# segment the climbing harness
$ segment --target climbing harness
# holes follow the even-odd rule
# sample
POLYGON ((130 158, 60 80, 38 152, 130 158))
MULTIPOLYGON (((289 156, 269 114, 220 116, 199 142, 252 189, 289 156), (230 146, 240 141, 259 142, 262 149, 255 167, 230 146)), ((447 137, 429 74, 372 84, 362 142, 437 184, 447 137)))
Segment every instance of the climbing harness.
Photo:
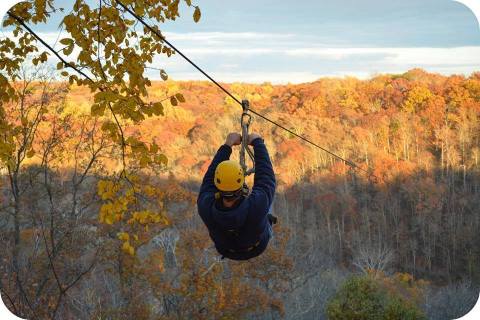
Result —
POLYGON ((259 239, 256 243, 249 247, 242 249, 236 250, 232 249, 228 249, 229 252, 232 253, 244 253, 249 252, 257 248, 260 244, 260 240, 259 239))

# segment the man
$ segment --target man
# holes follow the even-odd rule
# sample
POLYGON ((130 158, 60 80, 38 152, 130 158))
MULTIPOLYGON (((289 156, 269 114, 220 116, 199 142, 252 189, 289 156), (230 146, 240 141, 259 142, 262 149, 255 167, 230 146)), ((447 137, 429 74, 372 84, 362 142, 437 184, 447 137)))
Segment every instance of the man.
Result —
POLYGON ((200 190, 197 203, 199 213, 208 230, 218 252, 224 257, 234 260, 246 260, 258 256, 265 250, 272 235, 272 221, 275 222, 276 218, 270 215, 269 211, 273 202, 276 184, 275 176, 268 152, 262 138, 257 134, 249 134, 248 139, 248 144, 254 147, 255 168, 254 185, 248 198, 244 191, 244 175, 243 170, 239 163, 229 159, 232 152, 232 146, 241 145, 241 135, 237 133, 231 133, 227 136, 225 144, 220 147, 210 165, 204 177, 200 190))

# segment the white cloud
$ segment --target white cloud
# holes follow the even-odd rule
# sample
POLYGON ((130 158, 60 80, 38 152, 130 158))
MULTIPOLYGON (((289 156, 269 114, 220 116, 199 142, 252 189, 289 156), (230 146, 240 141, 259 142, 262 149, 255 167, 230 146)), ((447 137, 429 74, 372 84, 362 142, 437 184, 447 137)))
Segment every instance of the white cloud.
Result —
POLYGON ((217 48, 186 48, 180 49, 185 54, 192 54, 197 56, 204 55, 213 55, 244 56, 248 55, 250 56, 270 54, 278 54, 283 52, 280 50, 269 48, 248 48, 240 47, 236 48, 232 47, 228 48, 227 47, 217 48))
POLYGON ((479 65, 480 61, 480 47, 465 47, 443 48, 414 47, 406 48, 389 48, 375 47, 373 48, 301 48, 284 51, 288 55, 298 57, 315 57, 328 58, 336 60, 354 57, 368 56, 372 56, 376 55, 380 57, 378 61, 398 65, 407 64, 430 65, 463 65, 467 64, 474 65, 479 65))
MULTIPOLYGON (((280 83, 299 83, 315 81, 323 75, 307 72, 283 72, 279 71, 265 72, 258 72, 254 71, 250 72, 228 72, 220 71, 222 72, 213 71, 208 73, 214 78, 222 82, 232 83, 230 82, 238 82, 257 83, 270 82, 275 84, 280 83)), ((171 75, 173 80, 205 80, 206 78, 202 74, 193 72, 172 72, 171 75)), ((335 76, 341 76, 340 74, 335 76)))
POLYGON ((254 40, 275 39, 279 40, 284 39, 290 39, 296 36, 293 34, 261 33, 253 32, 197 32, 182 33, 166 32, 164 34, 167 39, 171 40, 206 41, 210 40, 223 41, 237 41, 254 40))
MULTIPOLYGON (((443 48, 425 47, 338 47, 319 44, 312 37, 303 37, 292 34, 252 33, 197 32, 193 33, 166 33, 168 39, 194 61, 220 81, 264 82, 285 83, 290 82, 295 83, 313 81, 324 76, 343 76, 348 75, 365 78, 378 73, 399 73, 415 67, 423 68, 429 71, 446 74, 461 73, 466 74, 480 70, 480 46, 443 48)), ((168 59, 164 56, 157 56, 150 66, 165 69, 172 78, 182 80, 204 79, 203 75, 197 72, 177 54, 168 59)), ((43 32, 38 34, 50 44, 55 43, 56 39, 68 36, 64 31, 58 36, 58 32, 43 32)), ((147 69, 146 74, 152 79, 160 79, 159 71, 147 69)), ((55 65, 55 58, 51 56, 50 61, 55 65)), ((10 32, 4 36, 12 36, 10 32)), ((62 46, 58 44, 56 50, 62 46)))

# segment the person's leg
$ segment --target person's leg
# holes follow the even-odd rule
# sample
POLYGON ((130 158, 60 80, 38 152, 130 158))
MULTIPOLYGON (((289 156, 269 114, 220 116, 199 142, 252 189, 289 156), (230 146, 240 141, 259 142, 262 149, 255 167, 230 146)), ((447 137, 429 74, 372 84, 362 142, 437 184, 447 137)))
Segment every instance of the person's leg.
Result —
POLYGON ((270 239, 274 239, 272 238, 274 237, 272 224, 269 222, 267 226, 269 234, 270 239))

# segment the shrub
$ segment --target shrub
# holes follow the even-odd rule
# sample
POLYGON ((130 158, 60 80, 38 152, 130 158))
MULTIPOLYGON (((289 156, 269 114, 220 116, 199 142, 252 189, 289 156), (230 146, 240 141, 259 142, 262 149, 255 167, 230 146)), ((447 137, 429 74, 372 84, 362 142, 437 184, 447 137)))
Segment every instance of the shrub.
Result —
POLYGON ((353 276, 346 280, 339 290, 327 304, 327 315, 330 320, 342 319, 369 320, 382 319, 395 320, 426 319, 425 315, 416 305, 405 300, 395 293, 389 292, 371 276, 353 276))

